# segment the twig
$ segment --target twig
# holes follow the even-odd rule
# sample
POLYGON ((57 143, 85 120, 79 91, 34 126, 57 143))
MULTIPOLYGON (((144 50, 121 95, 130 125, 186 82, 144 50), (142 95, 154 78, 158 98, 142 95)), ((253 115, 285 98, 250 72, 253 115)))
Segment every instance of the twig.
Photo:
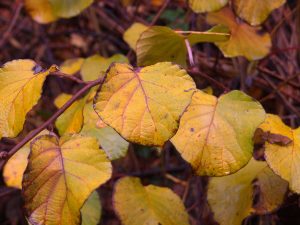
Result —
POLYGON ((151 26, 153 26, 157 22, 161 15, 164 11, 170 2, 170 0, 165 0, 162 6, 151 22, 150 25, 151 26))
POLYGON ((214 79, 208 75, 198 70, 196 70, 192 68, 193 69, 189 69, 188 72, 189 73, 198 76, 196 75, 203 77, 201 78, 207 79, 210 83, 214 84, 220 88, 225 92, 229 92, 231 90, 225 86, 220 82, 214 79))
POLYGON ((17 6, 16 10, 9 26, 5 33, 3 35, 0 41, 0 47, 2 47, 3 43, 4 45, 7 39, 11 33, 12 30, 15 25, 20 14, 21 10, 23 6, 23 2, 19 2, 17 6))
POLYGON ((0 169, 4 166, 5 162, 22 147, 28 142, 41 132, 41 131, 45 129, 51 124, 67 109, 82 95, 87 91, 93 87, 100 84, 104 81, 104 78, 100 78, 100 79, 93 81, 90 82, 76 93, 73 97, 54 114, 45 122, 27 135, 27 136, 8 152, 6 157, 0 161, 0 169))
POLYGON ((76 82, 80 84, 84 84, 88 83, 84 81, 80 79, 79 79, 76 77, 75 76, 66 74, 59 71, 56 72, 51 73, 51 75, 52 75, 64 78, 69 79, 76 82))
POLYGON ((296 114, 299 119, 300 117, 300 112, 290 103, 280 91, 281 90, 278 90, 277 86, 271 81, 267 75, 263 74, 262 75, 263 77, 268 83, 276 92, 276 93, 282 100, 285 105, 292 111, 296 114))

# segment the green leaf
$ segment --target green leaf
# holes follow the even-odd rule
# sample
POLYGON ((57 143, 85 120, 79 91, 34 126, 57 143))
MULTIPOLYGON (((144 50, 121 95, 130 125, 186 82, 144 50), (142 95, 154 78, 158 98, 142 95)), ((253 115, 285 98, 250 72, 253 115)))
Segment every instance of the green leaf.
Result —
POLYGON ((103 124, 94 110, 91 102, 85 105, 84 112, 84 124, 80 134, 97 138, 100 144, 102 149, 106 152, 107 155, 110 160, 115 160, 125 156, 128 149, 129 143, 125 140, 112 128, 103 124))
POLYGON ((186 72, 178 66, 168 62, 165 62, 142 68, 134 68, 130 65, 117 63, 113 64, 107 72, 107 77, 100 90, 97 94, 94 101, 94 106, 95 110, 103 121, 117 131, 122 137, 131 142, 149 146, 153 145, 157 146, 161 146, 176 133, 180 116, 191 101, 191 97, 195 88, 195 84, 192 79, 186 72))
POLYGON ((97 192, 98 191, 94 191, 89 197, 81 209, 82 219, 82 225, 96 225, 99 223, 101 216, 101 212, 102 208, 99 196, 97 192))
POLYGON ((174 31, 168 27, 158 26, 153 26, 148 29, 142 33, 137 43, 137 50, 136 48, 138 65, 141 66, 148 66, 156 63, 161 62, 167 61, 176 63, 186 67, 186 59, 187 51, 186 46, 185 39, 188 39, 192 44, 196 44, 202 42, 212 42, 225 41, 229 39, 229 34, 222 32, 218 33, 214 30, 210 30, 206 32, 186 31, 174 31))
POLYGON ((180 198, 168 188, 165 188, 152 185, 144 187, 138 178, 126 177, 119 180, 115 187, 113 199, 115 209, 124 225, 139 225, 144 224, 155 225, 159 224, 164 225, 189 225, 188 215, 180 198))
POLYGON ((51 135, 45 135, 37 138, 31 145, 31 152, 29 156, 29 161, 23 179, 23 195, 25 203, 25 208, 29 218, 30 223, 48 225, 52 224, 69 225, 77 225, 81 223, 80 210, 86 200, 92 192, 94 190, 110 178, 112 170, 111 165, 104 152, 99 149, 99 144, 95 138, 87 137, 83 137, 78 135, 70 136, 63 136, 60 140, 56 137, 51 135))
POLYGON ((69 18, 77 15, 93 3, 93 0, 48 0, 50 3, 52 7, 52 9, 55 15, 56 15, 63 18, 69 18))
POLYGON ((215 96, 207 94, 201 91, 197 91, 193 96, 192 101, 181 118, 178 132, 171 140, 183 158, 191 164, 197 174, 201 176, 205 175, 212 176, 224 176, 236 172, 248 163, 251 158, 253 149, 253 143, 252 139, 255 131, 260 124, 265 120, 265 112, 259 102, 255 101, 249 96, 240 91, 232 91, 217 98, 215 96))
POLYGON ((219 225, 241 225, 244 218, 253 213, 258 214, 265 214, 276 210, 283 202, 287 189, 287 182, 283 180, 278 176, 272 172, 272 170, 268 167, 266 162, 258 161, 252 158, 247 165, 236 173, 228 176, 211 178, 209 182, 207 196, 209 204, 214 214, 215 220, 221 224, 219 225), (253 205, 254 198, 256 198, 256 204, 253 205))

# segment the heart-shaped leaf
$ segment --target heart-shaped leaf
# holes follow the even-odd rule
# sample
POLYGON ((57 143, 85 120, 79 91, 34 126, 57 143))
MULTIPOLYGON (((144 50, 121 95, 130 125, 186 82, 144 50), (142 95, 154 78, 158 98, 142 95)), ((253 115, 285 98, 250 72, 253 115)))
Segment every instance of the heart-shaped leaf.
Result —
POLYGON ((261 105, 242 92, 238 91, 233 91, 218 98, 198 90, 193 96, 191 103, 181 118, 179 130, 171 140, 184 159, 190 163, 198 175, 219 176, 227 175, 235 172, 247 164, 251 158, 253 149, 253 143, 252 138, 257 127, 264 121, 265 113, 261 105))
POLYGON ((60 140, 56 137, 51 135, 45 135, 39 137, 31 143, 31 151, 27 168, 24 174, 22 185, 25 207, 31 224, 41 224, 76 225, 81 223, 80 209, 93 190, 105 182, 110 178, 112 169, 111 165, 103 151, 98 148, 99 144, 95 138, 78 136, 63 136, 60 140))
POLYGON ((178 66, 168 62, 165 62, 142 68, 134 68, 130 65, 117 63, 113 64, 107 72, 107 77, 100 90, 97 94, 94 101, 94 108, 102 120, 107 124, 112 127, 128 141, 144 145, 150 145, 161 146, 174 135, 178 128, 178 122, 181 115, 190 102, 195 88, 195 84, 192 79, 186 72, 178 66))

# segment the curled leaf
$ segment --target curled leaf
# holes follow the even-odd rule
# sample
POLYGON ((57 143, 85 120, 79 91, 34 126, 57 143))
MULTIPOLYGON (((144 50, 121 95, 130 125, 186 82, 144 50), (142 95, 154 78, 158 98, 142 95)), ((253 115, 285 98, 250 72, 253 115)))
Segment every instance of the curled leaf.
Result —
POLYGON ((220 49, 226 57, 232 57, 243 56, 250 60, 256 60, 260 59, 264 57, 269 53, 271 46, 271 39, 269 34, 262 31, 256 27, 252 27, 246 23, 239 21, 238 23, 232 11, 232 10, 227 7, 217 12, 209 13, 207 16, 207 20, 209 24, 222 24, 228 27, 231 33, 230 39, 228 41, 215 43, 220 49))
POLYGON ((214 214, 214 218, 222 225, 240 225, 244 219, 252 213, 261 214, 266 214, 278 208, 284 199, 288 184, 278 176, 272 172, 272 170, 268 167, 266 162, 258 161, 252 158, 247 165, 236 173, 228 176, 211 178, 209 182, 207 196, 209 204, 214 214), (254 198, 258 198, 253 206, 254 198))
POLYGON ((190 102, 195 88, 195 84, 192 79, 186 72, 178 66, 168 62, 165 62, 142 68, 134 68, 130 65, 117 63, 113 64, 107 72, 107 77, 100 90, 97 94, 94 101, 94 106, 95 110, 104 122, 115 129, 122 137, 131 142, 138 143, 142 145, 152 145, 161 146, 169 139, 173 136, 178 128, 178 122, 181 115, 190 102))
POLYGON ((290 189, 300 194, 300 179, 299 181, 300 171, 300 128, 294 129, 294 130, 284 124, 278 116, 274 115, 268 114, 266 119, 264 123, 260 127, 264 132, 268 132, 271 134, 281 135, 293 141, 286 145, 281 145, 275 144, 268 142, 265 143, 265 157, 267 162, 273 171, 281 177, 289 182, 290 189))
POLYGON ((193 96, 191 103, 181 118, 178 132, 171 140, 184 159, 190 163, 198 175, 219 176, 227 175, 237 171, 247 164, 251 158, 253 149, 253 143, 252 138, 257 127, 264 121, 265 113, 261 105, 249 96, 239 91, 233 91, 223 95, 217 99, 216 97, 205 93, 201 91, 197 91, 193 96))
POLYGON ((259 25, 266 20, 266 19, 271 12, 285 3, 285 0, 263 0, 265 1, 257 0, 246 0, 248 1, 240 0, 233 0, 233 4, 235 12, 236 12, 239 17, 245 20, 253 26, 259 25))

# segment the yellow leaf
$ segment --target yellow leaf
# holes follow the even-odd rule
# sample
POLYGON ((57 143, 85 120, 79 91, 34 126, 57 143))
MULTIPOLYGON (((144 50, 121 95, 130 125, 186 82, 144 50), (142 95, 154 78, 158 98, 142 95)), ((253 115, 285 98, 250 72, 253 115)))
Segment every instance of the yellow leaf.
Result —
POLYGON ((153 26, 148 29, 141 34, 136 47, 138 66, 146 66, 154 64, 158 62, 170 61, 181 65, 185 67, 186 65, 186 57, 187 53, 185 39, 188 39, 192 45, 197 43, 204 42, 215 42, 228 40, 228 34, 223 32, 218 33, 210 30, 205 32, 187 31, 174 31, 168 27, 158 26, 153 26))
MULTIPOLYGON (((79 133, 82 127, 83 123, 83 111, 86 101, 87 95, 86 97, 76 101, 60 116, 58 118, 55 123, 60 135, 62 135, 66 133, 79 133)), ((56 98, 54 104, 55 102, 56 107, 60 108, 73 96, 71 95, 65 94, 61 94, 56 98)))
POLYGON ((100 185, 107 181, 111 176, 111 165, 103 151, 99 149, 97 140, 95 138, 78 136, 64 136, 59 140, 56 136, 44 135, 36 139, 31 145, 31 152, 29 156, 29 161, 23 179, 23 195, 25 203, 25 208, 29 218, 30 223, 48 225, 52 224, 71 225, 78 225, 81 221, 80 210, 86 200, 92 192, 100 185))
POLYGON ((26 145, 13 155, 5 165, 3 170, 3 174, 4 180, 7 186, 16 188, 21 189, 22 187, 22 177, 27 165, 27 158, 29 154, 30 150, 30 149, 29 145, 26 145))
MULTIPOLYGON (((27 159, 30 152, 30 142, 28 142, 25 146, 18 150, 6 163, 3 169, 3 176, 5 183, 8 187, 12 187, 20 189, 22 189, 22 182, 23 174, 26 168, 27 164, 27 159)), ((36 137, 40 135, 49 134, 49 131, 45 130, 41 131, 36 137)))
POLYGON ((195 84, 190 76, 180 67, 169 62, 165 62, 142 68, 134 68, 130 65, 117 63, 113 64, 107 72, 107 77, 96 97, 94 101, 94 106, 95 110, 104 122, 113 128, 124 138, 129 141, 143 145, 149 145, 162 146, 165 142, 173 136, 178 128, 178 122, 181 115, 190 102, 193 93, 195 89, 195 84))
POLYGON ((264 121, 265 113, 261 105, 250 97, 240 91, 233 91, 218 98, 200 91, 197 91, 194 95, 191 103, 181 118, 179 130, 171 140, 184 159, 190 163, 198 175, 219 176, 227 175, 235 172, 247 164, 251 158, 253 149, 253 143, 252 138, 257 127, 264 121))
POLYGON ((164 225, 188 225, 188 215, 185 210, 185 208, 180 198, 168 188, 165 188, 152 185, 147 186, 143 186, 138 178, 126 177, 119 180, 116 185, 113 200, 115 209, 124 225, 140 225, 144 224, 151 225, 155 225, 159 224, 164 225))
POLYGON ((88 7, 92 4, 94 0, 48 0, 50 3, 52 7, 52 9, 55 14, 56 15, 63 18, 69 18, 77 15, 82 11, 88 7))
POLYGON ((252 27, 246 23, 240 21, 238 23, 231 9, 227 7, 217 12, 207 14, 207 20, 209 24, 222 24, 229 27, 231 34, 229 41, 215 43, 220 49, 226 57, 230 57, 243 56, 250 60, 256 60, 260 59, 264 57, 269 53, 271 46, 271 39, 269 34, 261 31, 262 30, 256 27, 252 27))
POLYGON ((82 58, 76 58, 72 59, 69 59, 64 62, 60 67, 60 71, 65 74, 69 75, 73 75, 79 72, 84 61, 84 59, 82 58))
POLYGON ((134 23, 124 32, 123 37, 123 38, 132 49, 135 50, 136 48, 137 42, 140 37, 140 36, 144 31, 148 29, 148 27, 141 23, 134 23))
POLYGON ((16 137, 23 128, 26 115, 40 99, 43 84, 47 76, 51 72, 56 71, 57 67, 53 66, 49 69, 45 71, 39 71, 42 69, 31 60, 15 60, 5 64, 0 70, 0 137, 16 137))
POLYGON ((30 15, 36 22, 44 24, 52 22, 58 19, 56 15, 55 15, 53 11, 50 3, 49 0, 25 0, 25 5, 26 9, 30 15))
POLYGON ((254 160, 253 157, 247 165, 236 173, 228 176, 211 178, 209 182, 207 196, 209 204, 214 214, 215 220, 221 224, 219 225, 241 225, 244 218, 250 215, 251 213, 264 214, 268 213, 278 208, 283 201, 287 190, 287 182, 283 180, 278 176, 272 172, 272 170, 268 167, 266 162, 254 160), (255 198, 258 197, 256 205, 253 205, 253 198, 255 198))
POLYGON ((197 13, 209 12, 218 10, 225 6, 228 2, 228 0, 193 0, 189 0, 189 5, 192 10, 197 13))
POLYGON ((120 136, 113 128, 106 126, 99 127, 97 124, 98 124, 100 119, 96 113, 93 108, 92 103, 88 103, 84 108, 84 123, 83 127, 81 131, 81 134, 97 138, 101 146, 101 147, 106 153, 109 159, 112 160, 118 159, 125 156, 127 152, 129 144, 129 143, 120 136))
POLYGON ((101 211, 102 209, 100 199, 98 194, 97 191, 94 191, 90 196, 81 209, 82 219, 82 225, 96 225, 99 223, 101 216, 101 211))
POLYGON ((268 132, 272 134, 278 134, 289 138, 292 142, 287 145, 282 146, 282 145, 268 143, 267 141, 265 144, 265 157, 267 162, 273 171, 281 177, 289 182, 290 189, 298 193, 300 193, 300 157, 300 128, 294 129, 294 130, 284 124, 278 116, 274 115, 268 114, 266 119, 264 123, 260 127, 263 131, 268 132))
POLYGON ((249 23, 254 26, 259 25, 266 20, 269 14, 275 9, 279 7, 285 3, 285 0, 246 0, 248 1, 240 0, 233 0, 233 4, 235 11, 239 17, 240 17, 245 20, 249 23))
POLYGON ((109 66, 114 62, 123 62, 127 64, 128 60, 125 56, 120 54, 117 54, 109 58, 106 58, 99 55, 94 55, 86 59, 83 64, 81 68, 81 72, 82 78, 85 81, 92 81, 104 76, 105 73, 109 66))

